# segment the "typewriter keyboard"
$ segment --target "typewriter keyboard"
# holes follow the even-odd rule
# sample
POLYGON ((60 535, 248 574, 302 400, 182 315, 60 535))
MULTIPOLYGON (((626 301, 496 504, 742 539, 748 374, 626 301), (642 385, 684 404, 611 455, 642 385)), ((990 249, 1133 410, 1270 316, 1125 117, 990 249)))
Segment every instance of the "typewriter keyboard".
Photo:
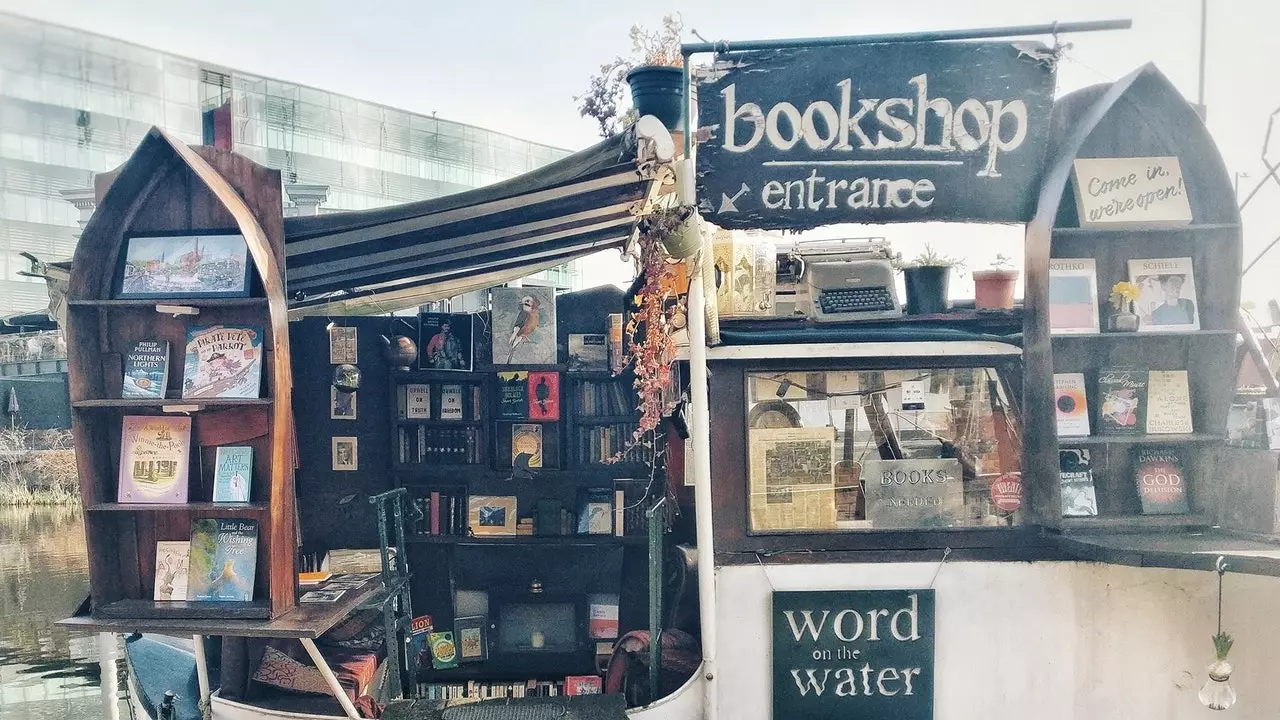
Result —
POLYGON ((820 305, 823 314, 846 314, 894 310, 894 301, 889 289, 885 287, 869 287, 833 290, 822 290, 820 297, 820 305))

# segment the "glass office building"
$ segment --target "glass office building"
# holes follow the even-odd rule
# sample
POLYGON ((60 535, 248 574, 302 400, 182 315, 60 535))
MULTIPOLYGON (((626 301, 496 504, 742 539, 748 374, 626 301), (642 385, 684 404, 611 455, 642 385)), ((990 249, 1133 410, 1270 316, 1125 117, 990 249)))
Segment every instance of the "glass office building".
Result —
MULTIPOLYGON (((323 210, 363 209, 430 198, 469 189, 521 174, 566 155, 566 151, 463 124, 416 114, 304 86, 217 67, 78 30, 0 13, 0 315, 41 308, 47 303, 43 282, 18 275, 28 265, 19 253, 28 252, 48 261, 72 256, 79 213, 60 193, 90 187, 94 173, 110 170, 124 162, 150 126, 159 126, 186 143, 224 146, 282 172, 283 182, 329 186, 323 210)), ((549 272, 544 279, 562 287, 578 287, 577 268, 567 267, 549 272)))

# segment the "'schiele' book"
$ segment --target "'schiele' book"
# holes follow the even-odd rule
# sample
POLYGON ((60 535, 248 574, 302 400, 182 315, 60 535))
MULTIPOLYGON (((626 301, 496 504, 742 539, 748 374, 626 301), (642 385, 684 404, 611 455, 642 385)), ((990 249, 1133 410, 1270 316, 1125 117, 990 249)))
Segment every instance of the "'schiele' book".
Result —
POLYGON ((1058 437, 1085 436, 1090 435, 1090 427, 1085 379, 1082 373, 1058 373, 1053 376, 1055 392, 1055 408, 1057 433, 1058 437))
POLYGON ((528 380, 530 373, 526 371, 498 372, 499 396, 500 400, 499 411, 499 418, 506 419, 526 419, 529 411, 528 380))
POLYGON ((1089 449, 1060 449, 1059 455, 1062 513, 1063 517, 1097 516, 1098 511, 1089 449))
POLYGON ((170 353, 170 347, 168 341, 157 341, 143 340, 135 343, 126 356, 124 362, 124 375, 122 389, 122 398, 166 398, 170 353))
POLYGON ((530 372, 528 376, 528 418, 532 420, 540 420, 553 421, 560 419, 560 411, 559 374, 555 372, 530 372))
POLYGON ((1091 258, 1054 258, 1049 263, 1049 305, 1050 333, 1055 334, 1073 334, 1096 333, 1100 330, 1099 304, 1096 277, 1096 261, 1091 258))
POLYGON ((1171 514, 1184 514, 1189 512, 1185 466, 1181 454, 1168 448, 1143 448, 1138 451, 1135 467, 1135 479, 1144 515, 1171 514))
POLYGON ((122 422, 121 446, 117 500, 121 503, 186 503, 188 499, 188 477, 190 462, 190 445, 192 421, 190 417, 150 416, 125 416, 122 422))
POLYGON ((192 520, 188 599, 198 601, 248 602, 253 600, 257 554, 258 524, 254 519, 210 519, 192 520))
POLYGON ((253 448, 249 446, 223 446, 216 449, 213 497, 213 502, 229 502, 242 503, 249 502, 252 480, 253 448))
POLYGON ((219 325, 208 327, 193 327, 188 329, 182 398, 259 398, 262 369, 263 333, 260 327, 242 325, 219 325))
POLYGON ((1098 434, 1140 434, 1144 432, 1147 397, 1148 375, 1145 369, 1119 367, 1115 368, 1105 368, 1099 371, 1097 384, 1098 434))
POLYGON ((1146 420, 1146 433, 1151 434, 1176 434, 1193 432, 1188 376, 1187 370, 1163 371, 1151 370, 1148 375, 1148 384, 1146 420))
POLYGON ((1184 331, 1200 330, 1198 301, 1192 259, 1188 257, 1169 258, 1133 259, 1128 261, 1129 281, 1139 288, 1139 297, 1133 304, 1134 311, 1139 316, 1139 332, 1184 331))

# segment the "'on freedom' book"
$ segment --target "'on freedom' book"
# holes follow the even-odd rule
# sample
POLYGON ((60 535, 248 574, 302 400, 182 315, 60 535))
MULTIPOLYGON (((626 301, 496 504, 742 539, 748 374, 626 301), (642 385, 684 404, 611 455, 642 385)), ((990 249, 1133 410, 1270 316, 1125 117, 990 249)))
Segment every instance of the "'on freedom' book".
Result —
POLYGON ((217 519, 209 518, 192 521, 187 599, 197 601, 249 602, 253 600, 258 542, 258 522, 253 519, 217 519))

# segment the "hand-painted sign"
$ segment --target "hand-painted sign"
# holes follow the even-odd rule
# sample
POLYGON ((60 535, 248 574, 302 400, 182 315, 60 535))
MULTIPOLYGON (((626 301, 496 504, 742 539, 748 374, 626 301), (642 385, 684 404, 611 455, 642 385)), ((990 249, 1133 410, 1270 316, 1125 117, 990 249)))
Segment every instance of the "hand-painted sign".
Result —
POLYGON ((803 229, 840 222, 894 222, 931 220, 1011 222, 1030 220, 1043 163, 1054 84, 1054 55, 1038 43, 906 43, 728 53, 718 56, 713 66, 695 69, 700 127, 710 135, 697 148, 698 204, 704 217, 723 228, 803 229))
POLYGON ((1192 214, 1178 157, 1118 157, 1114 158, 1083 158, 1074 160, 1074 185, 1080 227, 1094 227, 1161 224, 1170 225, 1184 225, 1191 222, 1192 214))
POLYGON ((933 720, 934 669, 934 590, 825 591, 774 592, 772 598, 773 720, 847 720, 851 718, 893 718, 897 720, 933 720))

